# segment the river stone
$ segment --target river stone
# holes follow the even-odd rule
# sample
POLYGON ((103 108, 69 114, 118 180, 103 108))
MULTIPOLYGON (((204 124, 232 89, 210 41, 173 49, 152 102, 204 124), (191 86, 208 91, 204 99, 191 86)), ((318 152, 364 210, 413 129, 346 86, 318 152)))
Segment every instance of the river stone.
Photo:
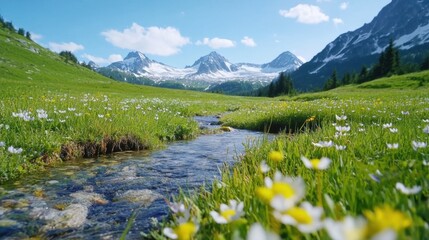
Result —
POLYGON ((144 190, 129 190, 121 194, 119 194, 115 197, 114 201, 127 201, 140 204, 144 207, 148 207, 153 201, 162 197, 161 195, 153 191, 146 189, 142 189, 144 190))
POLYGON ((62 211, 54 210, 56 209, 51 209, 50 214, 55 214, 49 216, 50 220, 47 225, 45 225, 41 230, 47 231, 56 229, 77 228, 81 227, 85 223, 88 213, 88 207, 82 204, 71 204, 66 208, 62 211))
POLYGON ((80 192, 75 192, 70 194, 70 196, 77 200, 77 202, 78 202, 85 205, 86 206, 90 206, 93 204, 106 204, 109 202, 103 196, 103 195, 97 193, 84 191, 78 191, 80 192))
POLYGON ((11 227, 20 225, 17 221, 9 219, 0 219, 0 227, 11 227))

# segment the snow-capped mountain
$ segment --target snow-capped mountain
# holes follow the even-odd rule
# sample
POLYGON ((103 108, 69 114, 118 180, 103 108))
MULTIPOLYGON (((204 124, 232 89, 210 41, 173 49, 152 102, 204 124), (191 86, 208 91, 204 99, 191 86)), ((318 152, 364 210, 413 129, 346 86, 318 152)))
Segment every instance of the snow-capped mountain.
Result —
POLYGON ((100 71, 102 74, 107 68, 110 75, 112 71, 117 71, 122 73, 131 74, 135 77, 144 77, 156 82, 165 81, 189 82, 191 80, 203 80, 207 82, 221 82, 235 80, 251 81, 268 82, 277 76, 279 72, 284 71, 290 72, 298 68, 302 63, 296 56, 289 52, 283 53, 270 63, 262 64, 241 63, 237 64, 232 63, 224 57, 216 52, 212 52, 207 55, 200 58, 192 65, 184 68, 175 68, 150 59, 142 53, 138 52, 130 52, 123 61, 116 62, 111 64, 100 71))
POLYGON ((295 55, 288 51, 286 51, 279 55, 279 56, 269 63, 264 64, 261 66, 264 72, 277 72, 281 71, 290 72, 294 71, 300 66, 304 63, 303 62, 295 56, 295 55))
POLYGON ((392 0, 392 2, 385 6, 371 22, 354 31, 347 32, 341 35, 327 46, 310 61, 304 64, 296 71, 292 75, 295 82, 295 86, 301 89, 310 89, 316 87, 321 87, 335 69, 340 77, 347 72, 358 72, 364 65, 368 67, 375 63, 378 59, 379 55, 387 46, 390 40, 394 41, 395 46, 399 48, 402 58, 406 58, 408 54, 414 54, 413 59, 423 52, 419 49, 429 49, 429 0, 392 0))

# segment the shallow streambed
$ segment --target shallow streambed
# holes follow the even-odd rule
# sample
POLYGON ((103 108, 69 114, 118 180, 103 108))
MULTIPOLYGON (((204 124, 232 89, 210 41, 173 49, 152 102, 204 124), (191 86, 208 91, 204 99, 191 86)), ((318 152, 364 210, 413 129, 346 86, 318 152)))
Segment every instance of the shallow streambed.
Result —
MULTIPOLYGON (((236 157, 244 151, 243 143, 253 143, 257 138, 262 138, 264 134, 243 130, 232 131, 209 135, 203 135, 192 141, 182 141, 171 143, 165 149, 153 152, 121 153, 111 156, 65 163, 46 172, 25 177, 18 181, 3 185, 0 189, 0 238, 18 239, 35 236, 66 239, 118 239, 124 230, 128 219, 136 208, 141 208, 128 235, 129 239, 138 237, 142 231, 147 232, 151 227, 154 220, 160 221, 169 214, 165 200, 178 193, 179 189, 192 190, 206 182, 211 182, 215 177, 219 177, 219 169, 224 163, 231 164, 236 161, 236 157)), ((195 118, 203 127, 212 128, 217 119, 210 117, 195 118)))

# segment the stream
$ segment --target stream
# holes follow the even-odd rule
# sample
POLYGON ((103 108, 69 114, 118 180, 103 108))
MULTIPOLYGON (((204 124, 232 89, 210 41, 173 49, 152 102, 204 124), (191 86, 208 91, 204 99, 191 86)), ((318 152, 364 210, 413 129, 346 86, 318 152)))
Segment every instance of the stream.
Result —
MULTIPOLYGON (((94 159, 82 159, 78 161, 65 162, 42 173, 26 176, 17 181, 5 184, 0 187, 0 239, 20 239, 32 237, 38 237, 50 239, 119 239, 126 226, 127 222, 134 210, 140 208, 127 238, 132 239, 141 238, 141 232, 149 232, 154 223, 162 221, 170 212, 165 200, 178 194, 179 190, 192 191, 206 183, 210 185, 213 180, 220 177, 220 170, 224 164, 233 164, 238 156, 244 152, 244 145, 262 139, 263 133, 234 129, 234 131, 200 136, 194 140, 173 142, 164 149, 150 152, 129 152, 119 153, 94 159)), ((195 117, 202 128, 218 128, 216 117, 195 117)))

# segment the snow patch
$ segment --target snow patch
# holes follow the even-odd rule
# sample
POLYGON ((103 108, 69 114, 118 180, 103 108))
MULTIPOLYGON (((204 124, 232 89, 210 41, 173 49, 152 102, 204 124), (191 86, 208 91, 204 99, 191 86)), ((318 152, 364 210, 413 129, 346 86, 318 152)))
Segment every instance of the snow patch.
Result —
POLYGON ((423 26, 419 26, 416 30, 409 34, 401 36, 400 38, 395 41, 395 45, 400 47, 398 48, 405 50, 409 49, 417 45, 420 45, 429 42, 429 24, 423 26))

